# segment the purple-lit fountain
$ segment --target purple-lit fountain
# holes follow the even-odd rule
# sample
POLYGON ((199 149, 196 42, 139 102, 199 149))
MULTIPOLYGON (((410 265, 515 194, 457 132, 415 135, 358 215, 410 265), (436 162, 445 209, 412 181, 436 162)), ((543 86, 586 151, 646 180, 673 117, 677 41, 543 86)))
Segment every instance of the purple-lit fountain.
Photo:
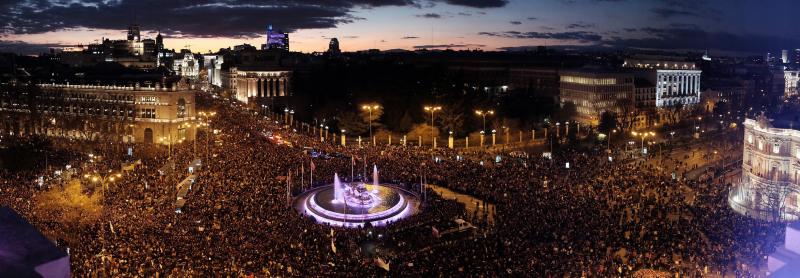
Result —
POLYGON ((338 226, 355 227, 370 223, 374 226, 382 226, 413 214, 417 212, 419 203, 415 195, 396 186, 378 183, 378 170, 374 165, 372 185, 362 182, 353 182, 347 183, 340 180, 338 174, 334 174, 334 181, 332 185, 316 188, 306 192, 295 199, 295 208, 302 213, 314 217, 318 223, 325 223, 338 226))

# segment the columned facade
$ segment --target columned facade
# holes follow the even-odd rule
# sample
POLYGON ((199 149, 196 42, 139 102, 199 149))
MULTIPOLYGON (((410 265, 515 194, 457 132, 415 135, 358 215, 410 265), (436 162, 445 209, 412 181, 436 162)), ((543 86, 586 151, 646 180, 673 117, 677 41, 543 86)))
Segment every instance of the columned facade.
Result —
POLYGON ((680 104, 687 106, 699 103, 700 99, 700 82, 701 70, 659 70, 656 70, 656 107, 671 107, 680 104))
POLYGON ((291 72, 287 71, 254 71, 238 69, 236 77, 236 96, 237 100, 246 103, 259 99, 267 98, 284 97, 291 95, 290 86, 291 72))

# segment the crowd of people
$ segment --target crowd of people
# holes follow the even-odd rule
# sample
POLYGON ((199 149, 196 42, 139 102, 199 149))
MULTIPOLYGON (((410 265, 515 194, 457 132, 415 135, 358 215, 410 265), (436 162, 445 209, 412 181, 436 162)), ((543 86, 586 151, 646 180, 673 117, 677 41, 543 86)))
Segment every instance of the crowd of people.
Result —
MULTIPOLYGON (((563 146, 550 157, 508 158, 498 163, 462 157, 455 151, 443 148, 434 150, 412 146, 342 146, 320 141, 318 136, 296 131, 230 103, 200 95, 197 104, 218 112, 208 130, 219 129, 219 134, 200 131, 197 152, 191 144, 176 144, 169 153, 157 146, 135 145, 136 170, 119 171, 130 160, 118 146, 97 145, 92 151, 97 160, 78 153, 64 162, 79 166, 75 178, 79 180, 86 173, 119 172, 125 176, 107 186, 99 203, 103 212, 99 221, 81 225, 54 221, 54 209, 44 213, 31 202, 41 192, 58 189, 64 182, 52 181, 49 189, 36 187, 32 181, 39 173, 4 173, 0 204, 16 209, 63 248, 69 247, 73 273, 79 277, 115 277, 210 276, 217 274, 244 276, 417 276, 629 277, 646 268, 697 278, 710 272, 748 276, 757 274, 755 266, 781 242, 784 224, 749 219, 733 212, 727 205, 727 185, 711 179, 702 181, 671 178, 639 160, 609 162, 603 153, 563 146), (380 169, 382 181, 408 185, 423 181, 474 196, 495 205, 492 224, 483 216, 467 215, 465 205, 430 192, 418 214, 384 227, 342 228, 322 225, 292 208, 286 195, 296 195, 310 187, 331 183, 334 172, 347 179, 363 179, 374 164, 380 169), (206 147, 211 155, 198 173, 181 211, 175 210, 176 185, 188 175, 183 166, 198 158, 204 159, 206 147), (429 228, 457 218, 467 219, 480 228, 472 235, 455 238, 438 238, 429 228), (308 150, 329 155, 313 158, 308 150), (268 138, 267 134, 280 135, 282 142, 268 138), (388 270, 375 262, 378 258, 389 265, 388 270), (314 167, 314 184, 308 179, 314 167)), ((85 194, 99 194, 98 188, 85 179, 85 194)))

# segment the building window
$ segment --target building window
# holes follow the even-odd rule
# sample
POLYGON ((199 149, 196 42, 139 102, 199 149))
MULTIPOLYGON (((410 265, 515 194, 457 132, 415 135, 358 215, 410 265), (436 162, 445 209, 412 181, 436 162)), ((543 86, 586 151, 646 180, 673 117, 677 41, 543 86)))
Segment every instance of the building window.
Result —
POLYGON ((181 98, 178 100, 177 107, 177 118, 185 118, 187 113, 186 108, 186 103, 185 99, 181 98))
POLYGON ((763 142, 759 140, 758 143, 758 148, 759 150, 763 150, 763 142))
POLYGON ((780 153, 780 144, 778 143, 774 143, 772 149, 773 153, 777 154, 780 153))

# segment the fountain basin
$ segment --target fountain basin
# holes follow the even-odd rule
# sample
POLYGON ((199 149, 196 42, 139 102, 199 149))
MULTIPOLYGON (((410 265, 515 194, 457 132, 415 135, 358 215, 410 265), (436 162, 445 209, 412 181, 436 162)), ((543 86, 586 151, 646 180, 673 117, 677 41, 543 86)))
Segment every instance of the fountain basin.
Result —
POLYGON ((419 209, 419 202, 417 197, 412 193, 393 185, 387 184, 347 184, 344 188, 348 191, 341 195, 337 193, 336 186, 332 184, 307 191, 294 199, 294 207, 301 213, 314 217, 317 222, 338 226, 357 227, 370 223, 374 226, 383 226, 416 213, 419 209))

